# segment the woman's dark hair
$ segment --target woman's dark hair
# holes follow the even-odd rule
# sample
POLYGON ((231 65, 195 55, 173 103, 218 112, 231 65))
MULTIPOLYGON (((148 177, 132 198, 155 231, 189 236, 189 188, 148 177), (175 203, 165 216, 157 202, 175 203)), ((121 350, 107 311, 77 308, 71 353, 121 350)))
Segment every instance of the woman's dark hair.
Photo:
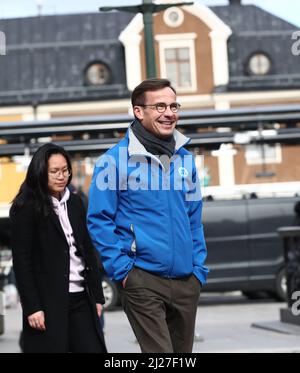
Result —
POLYGON ((20 208, 26 203, 31 203, 36 211, 43 214, 45 216, 49 215, 52 207, 49 196, 48 181, 48 161, 51 156, 55 154, 61 154, 66 160, 70 174, 67 185, 70 184, 72 177, 72 171, 70 158, 67 152, 61 147, 52 143, 47 143, 39 148, 34 154, 28 168, 25 179, 21 186, 19 191, 12 203, 10 214, 12 214, 20 208))
POLYGON ((132 93, 131 98, 132 107, 145 104, 145 93, 148 91, 157 91, 167 87, 172 89, 175 94, 176 94, 176 90, 171 86, 171 82, 167 79, 152 78, 150 79, 145 80, 141 83, 134 89, 132 93))

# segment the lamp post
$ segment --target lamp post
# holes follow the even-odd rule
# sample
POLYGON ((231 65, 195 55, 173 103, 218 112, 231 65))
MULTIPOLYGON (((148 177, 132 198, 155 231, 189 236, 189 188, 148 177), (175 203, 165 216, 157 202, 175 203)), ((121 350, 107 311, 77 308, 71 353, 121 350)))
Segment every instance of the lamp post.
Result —
POLYGON ((143 3, 140 5, 124 6, 108 7, 100 7, 99 10, 102 11, 110 11, 115 10, 128 12, 133 13, 142 13, 143 17, 145 38, 146 68, 146 72, 147 78, 151 78, 156 77, 157 73, 156 69, 155 56, 155 52, 153 38, 153 21, 152 16, 153 14, 164 10, 170 7, 192 5, 194 2, 186 2, 167 4, 153 4, 151 0, 143 0, 143 3))

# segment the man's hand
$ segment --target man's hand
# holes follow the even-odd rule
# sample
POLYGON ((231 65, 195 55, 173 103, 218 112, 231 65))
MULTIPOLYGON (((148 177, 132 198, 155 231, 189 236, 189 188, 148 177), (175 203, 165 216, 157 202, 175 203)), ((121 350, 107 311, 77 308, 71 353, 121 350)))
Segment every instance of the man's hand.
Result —
POLYGON ((45 323, 45 319, 44 312, 42 311, 38 311, 28 316, 28 322, 31 327, 38 330, 44 331, 46 330, 45 323))
POLYGON ((125 287, 126 283, 128 276, 128 275, 122 280, 122 285, 124 289, 125 287))

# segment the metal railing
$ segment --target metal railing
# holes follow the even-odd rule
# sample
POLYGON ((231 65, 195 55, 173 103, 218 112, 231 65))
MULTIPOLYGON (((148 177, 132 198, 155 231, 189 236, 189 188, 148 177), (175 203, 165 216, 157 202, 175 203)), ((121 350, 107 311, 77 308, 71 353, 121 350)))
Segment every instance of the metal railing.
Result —
MULTIPOLYGON (((250 142, 300 142, 300 128, 295 124, 300 122, 300 105, 290 105, 288 106, 244 108, 237 108, 224 111, 206 110, 182 111, 177 127, 192 139, 189 146, 215 146, 225 143, 236 143, 235 134, 240 131, 252 131, 250 142), (270 132, 263 130, 269 127, 273 128, 276 123, 292 124, 287 128, 279 128, 270 132), (259 127, 263 131, 253 135, 259 127)), ((31 121, 0 123, 0 139, 4 141, 0 146, 0 156, 23 154, 26 147, 33 153, 39 145, 39 139, 48 137, 64 146, 70 152, 81 152, 106 150, 119 141, 124 134, 133 117, 129 115, 103 115, 101 116, 87 116, 39 121, 31 121)))
POLYGON ((286 274, 287 294, 287 301, 288 309, 281 309, 281 321, 290 323, 295 324, 300 326, 300 310, 295 306, 295 302, 298 296, 300 297, 300 227, 282 227, 278 229, 278 233, 281 238, 283 242, 284 255, 285 263, 286 274))

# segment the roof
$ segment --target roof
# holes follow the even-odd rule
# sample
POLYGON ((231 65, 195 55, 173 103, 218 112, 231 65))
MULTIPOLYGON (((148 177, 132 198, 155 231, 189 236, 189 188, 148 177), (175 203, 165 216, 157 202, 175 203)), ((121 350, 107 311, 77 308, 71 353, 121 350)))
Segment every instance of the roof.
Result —
POLYGON ((215 6, 209 7, 213 12, 227 24, 228 24, 233 31, 233 33, 238 33, 246 31, 255 31, 259 33, 263 31, 274 31, 293 30, 298 28, 296 26, 268 12, 257 6, 251 5, 232 5, 228 6, 215 6))
POLYGON ((5 32, 8 45, 19 45, 27 43, 38 43, 74 41, 101 40, 117 40, 120 33, 127 25, 134 16, 130 14, 121 12, 102 13, 97 13, 40 16, 0 20, 0 25, 1 31, 5 32))
POLYGON ((292 46, 295 41, 292 38, 292 33, 298 29, 298 27, 254 5, 231 5, 229 6, 217 6, 211 7, 212 11, 227 24, 229 25, 233 32, 228 42, 229 70, 229 84, 222 90, 235 91, 242 91, 288 89, 300 88, 300 65, 291 52, 292 46), (249 59, 252 55, 262 52, 267 55, 271 61, 272 66, 269 74, 262 76, 256 76, 250 75, 247 67, 249 59))
POLYGON ((6 34, 6 55, 0 57, 0 104, 24 104, 38 102, 51 102, 119 98, 128 97, 129 93, 127 89, 122 45, 118 39, 120 33, 133 16, 126 13, 97 13, 93 14, 60 15, 0 20, 0 29, 6 34), (111 72, 111 78, 109 84, 97 87, 89 87, 84 84, 84 72, 88 64, 93 61, 101 61, 108 66, 111 72))
MULTIPOLYGON (((123 98, 129 97, 130 93, 127 88, 125 66, 124 49, 118 38, 121 32, 133 18, 133 14, 122 12, 100 13, 45 16, 0 20, 0 30, 6 34, 6 56, 0 56, 0 105, 7 105, 100 100, 123 98), (110 83, 100 86, 87 86, 84 77, 85 68, 93 61, 101 61, 109 67, 111 74, 110 83)), ((291 52, 292 43, 291 34, 297 27, 253 5, 211 6, 212 11, 234 31, 229 39, 228 46, 230 82, 227 87, 219 87, 226 91, 300 88, 300 66, 291 52), (249 76, 245 67, 250 56, 257 52, 265 52, 272 61, 272 69, 269 75, 261 77, 249 76)))

